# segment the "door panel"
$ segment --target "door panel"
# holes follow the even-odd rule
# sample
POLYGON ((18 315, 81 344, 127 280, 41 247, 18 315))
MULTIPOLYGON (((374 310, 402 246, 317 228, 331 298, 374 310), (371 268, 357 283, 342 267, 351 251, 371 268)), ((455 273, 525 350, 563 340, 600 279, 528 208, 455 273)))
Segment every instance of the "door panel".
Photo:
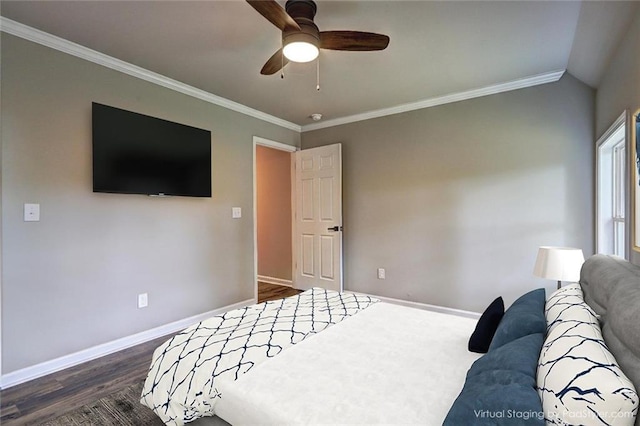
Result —
POLYGON ((301 255, 302 275, 309 277, 313 277, 314 273, 314 236, 307 234, 302 234, 301 255))
POLYGON ((335 276, 334 274, 333 253, 334 241, 334 237, 324 235, 320 237, 321 244, 320 255, 320 278, 328 280, 333 280, 335 276))
POLYGON ((333 203, 333 187, 335 183, 333 178, 319 178, 320 192, 320 218, 324 221, 331 221, 335 218, 333 216, 335 213, 333 203))
POLYGON ((342 291, 342 213, 341 144, 335 144, 296 152, 295 182, 296 186, 295 236, 297 248, 294 263, 296 287, 302 289, 321 287, 338 291, 342 291))
POLYGON ((314 193, 313 189, 314 183, 313 179, 303 179, 301 183, 301 195, 302 199, 301 216, 302 221, 314 221, 315 217, 314 216, 315 211, 314 206, 314 193))

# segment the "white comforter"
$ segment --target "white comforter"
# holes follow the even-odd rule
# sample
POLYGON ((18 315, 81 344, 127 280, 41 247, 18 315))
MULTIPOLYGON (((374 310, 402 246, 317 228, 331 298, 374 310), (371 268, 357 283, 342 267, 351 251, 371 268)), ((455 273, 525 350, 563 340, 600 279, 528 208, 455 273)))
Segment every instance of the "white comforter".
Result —
POLYGON ((380 302, 304 341, 259 365, 235 381, 223 381, 218 389, 224 396, 216 408, 218 415, 235 426, 254 424, 406 424, 441 425, 450 407, 463 386, 466 372, 478 355, 467 351, 467 342, 478 320, 393 305, 380 302))
POLYGON ((201 417, 214 415, 224 395, 220 388, 225 381, 234 381, 261 363, 279 354, 295 344, 355 314, 378 301, 373 298, 333 292, 318 288, 314 288, 294 297, 245 307, 203 321, 183 331, 156 349, 141 396, 141 403, 152 409, 166 424, 181 425, 201 417))

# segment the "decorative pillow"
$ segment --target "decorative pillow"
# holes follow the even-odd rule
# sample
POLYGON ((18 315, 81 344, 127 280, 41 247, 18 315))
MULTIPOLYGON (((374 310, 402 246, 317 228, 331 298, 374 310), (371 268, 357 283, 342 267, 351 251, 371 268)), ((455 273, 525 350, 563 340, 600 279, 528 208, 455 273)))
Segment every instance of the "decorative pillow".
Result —
POLYGON ((568 285, 564 286, 557 290, 552 293, 548 298, 545 305, 545 312, 549 311, 549 309, 554 307, 556 304, 561 303, 569 298, 569 300, 576 300, 580 302, 584 302, 583 292, 579 283, 573 283, 568 285))
POLYGON ((497 328, 504 314, 504 305, 502 297, 498 297, 488 306, 480 318, 469 340, 468 346, 468 350, 472 352, 482 353, 486 353, 497 328))
POLYGON ((474 362, 467 374, 467 378, 489 371, 499 370, 500 371, 505 370, 516 371, 532 378, 536 378, 536 372, 539 356, 544 339, 543 333, 536 333, 530 335, 524 336, 506 344, 486 354, 474 362))
POLYGON ((633 385, 620 368, 604 342, 596 315, 586 304, 572 304, 561 310, 562 321, 556 321, 549 333, 542 348, 538 364, 537 381, 538 390, 548 424, 621 425, 633 425, 638 409, 638 395, 633 385))
POLYGON ((545 315, 547 323, 547 334, 558 324, 569 318, 575 318, 571 316, 576 313, 571 308, 575 306, 585 306, 595 314, 588 305, 585 305, 582 290, 578 283, 568 285, 554 292, 548 299, 545 306, 545 315))
POLYGON ((557 304, 556 309, 552 308, 557 315, 549 315, 547 318, 548 321, 547 336, 554 330, 556 335, 560 335, 583 324, 589 324, 595 327, 598 335, 602 338, 598 317, 588 304, 584 302, 576 303, 574 300, 563 305, 557 304))
POLYGON ((505 344, 519 338, 530 334, 541 333, 546 334, 546 330, 547 326, 544 314, 545 302, 545 290, 541 288, 529 292, 517 299, 506 311, 496 331, 489 348, 489 352, 505 344))
POLYGON ((516 371, 500 370, 489 370, 468 378, 463 389, 454 402, 443 423, 444 426, 477 425, 500 425, 511 426, 515 424, 520 425, 544 425, 544 418, 540 401, 534 386, 534 379, 525 374, 516 371))

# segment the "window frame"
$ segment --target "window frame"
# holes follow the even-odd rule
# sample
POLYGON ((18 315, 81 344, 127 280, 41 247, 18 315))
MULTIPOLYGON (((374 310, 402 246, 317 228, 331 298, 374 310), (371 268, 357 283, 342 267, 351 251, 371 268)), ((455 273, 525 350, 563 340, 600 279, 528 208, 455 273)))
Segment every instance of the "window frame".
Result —
POLYGON ((627 111, 625 110, 596 142, 596 172, 595 233, 596 253, 614 254, 615 249, 620 256, 628 259, 630 237, 629 233, 628 214, 630 199, 628 180, 629 176, 627 163, 629 150, 627 146, 627 111), (617 150, 618 157, 617 161, 625 169, 619 170, 616 177, 614 174, 614 147, 621 145, 625 148, 617 150), (622 227, 621 233, 616 236, 616 229, 622 227), (622 253, 619 248, 623 248, 622 253))

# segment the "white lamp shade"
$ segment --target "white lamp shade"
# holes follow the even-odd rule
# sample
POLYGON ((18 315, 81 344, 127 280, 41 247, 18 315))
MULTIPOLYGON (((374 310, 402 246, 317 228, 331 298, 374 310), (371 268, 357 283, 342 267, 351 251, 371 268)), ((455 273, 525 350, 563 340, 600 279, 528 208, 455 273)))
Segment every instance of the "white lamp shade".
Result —
POLYGON ((533 273, 536 276, 543 278, 560 281, 578 282, 580 277, 580 271, 584 261, 584 257, 581 249, 564 247, 554 247, 544 246, 539 249, 533 273))

